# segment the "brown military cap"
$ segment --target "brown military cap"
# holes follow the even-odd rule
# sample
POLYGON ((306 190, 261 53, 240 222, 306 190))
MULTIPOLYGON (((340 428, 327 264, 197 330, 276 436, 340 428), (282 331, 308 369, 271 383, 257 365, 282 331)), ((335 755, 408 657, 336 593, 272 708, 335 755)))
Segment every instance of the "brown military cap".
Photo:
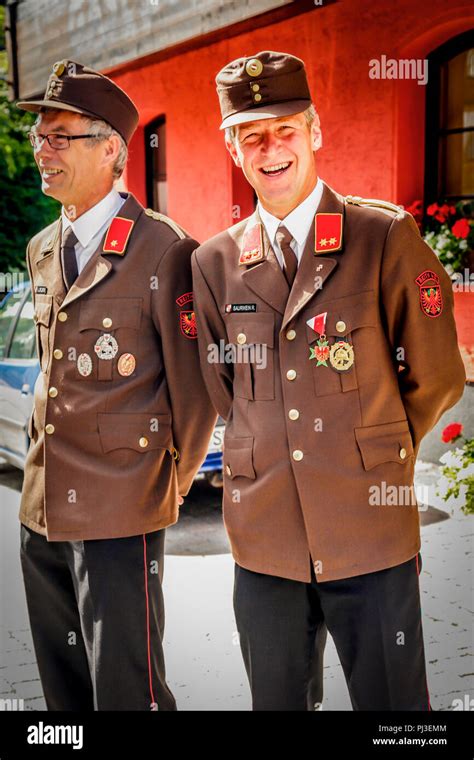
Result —
POLYGON ((298 113, 306 109, 312 102, 303 61, 289 54, 271 51, 263 51, 254 55, 237 59, 226 65, 217 75, 216 82, 223 121, 221 125, 221 129, 260 119, 273 118, 298 113))
POLYGON ((112 80, 100 73, 79 63, 68 60, 55 62, 48 82, 43 100, 27 101, 21 101, 16 104, 21 109, 33 112, 39 112, 43 107, 70 111, 82 114, 86 116, 103 120, 112 126, 124 139, 128 143, 138 124, 139 115, 135 105, 125 92, 112 80))

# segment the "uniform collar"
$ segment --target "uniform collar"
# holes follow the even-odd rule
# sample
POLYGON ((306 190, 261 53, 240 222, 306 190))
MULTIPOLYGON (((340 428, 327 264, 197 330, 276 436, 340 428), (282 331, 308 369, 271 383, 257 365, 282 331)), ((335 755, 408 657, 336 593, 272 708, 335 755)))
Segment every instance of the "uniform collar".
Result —
POLYGON ((311 228, 314 218, 319 206, 323 193, 324 186, 322 180, 318 178, 316 185, 310 194, 294 209, 282 220, 279 219, 270 213, 258 202, 257 207, 258 213, 267 233, 269 240, 273 248, 275 244, 275 237, 279 226, 284 225, 288 230, 299 246, 303 248, 311 228))
POLYGON ((78 218, 73 221, 69 219, 63 207, 61 211, 62 225, 63 232, 69 227, 72 227, 73 231, 82 247, 85 248, 90 242, 99 232, 118 212, 125 200, 114 187, 113 189, 96 204, 78 218))

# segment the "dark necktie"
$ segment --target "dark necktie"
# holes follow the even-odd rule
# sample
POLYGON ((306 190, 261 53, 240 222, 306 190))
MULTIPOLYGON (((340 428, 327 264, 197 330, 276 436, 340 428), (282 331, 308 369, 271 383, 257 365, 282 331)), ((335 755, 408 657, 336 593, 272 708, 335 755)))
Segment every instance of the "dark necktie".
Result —
POLYGON ((290 288, 291 289, 298 267, 297 257, 290 245, 293 238, 290 232, 284 226, 280 225, 276 234, 276 239, 282 251, 284 262, 283 272, 290 288))
POLYGON ((77 261, 74 247, 78 240, 71 227, 69 226, 62 235, 61 254, 61 260, 63 275, 67 290, 69 290, 76 279, 78 275, 77 261))

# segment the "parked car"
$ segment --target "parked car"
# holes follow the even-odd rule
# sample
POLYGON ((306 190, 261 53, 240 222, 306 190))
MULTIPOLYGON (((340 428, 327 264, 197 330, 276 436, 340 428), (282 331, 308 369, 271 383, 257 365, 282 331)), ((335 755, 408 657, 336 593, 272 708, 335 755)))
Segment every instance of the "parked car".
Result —
MULTIPOLYGON (((36 351, 35 328, 33 318, 34 311, 31 292, 31 285, 29 281, 24 281, 6 293, 0 302, 0 457, 17 467, 23 469, 29 442, 27 431, 28 421, 33 408, 34 386, 40 372, 36 351)), ((222 448, 224 432, 224 421, 219 417, 210 441, 207 456, 196 478, 209 480, 211 484, 217 487, 222 485, 222 448)))

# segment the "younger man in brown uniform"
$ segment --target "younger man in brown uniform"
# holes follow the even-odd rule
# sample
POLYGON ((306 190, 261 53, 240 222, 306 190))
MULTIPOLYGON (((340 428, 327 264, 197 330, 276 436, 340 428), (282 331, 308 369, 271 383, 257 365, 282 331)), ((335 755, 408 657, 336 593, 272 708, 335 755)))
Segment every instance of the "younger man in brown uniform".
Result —
POLYGON ((165 681, 162 641, 164 624, 162 581, 165 528, 178 520, 178 507, 204 457, 215 417, 200 375, 192 297, 190 255, 196 244, 172 220, 143 208, 131 194, 117 192, 113 184, 125 166, 128 142, 138 123, 138 111, 125 93, 107 77, 70 60, 55 63, 44 100, 20 103, 20 107, 40 113, 31 136, 44 192, 63 203, 61 217, 29 242, 27 258, 33 293, 41 370, 36 387, 20 514, 23 571, 34 644, 48 709, 59 710, 175 710, 175 700, 165 681))
POLYGON ((290 55, 267 51, 231 62, 216 77, 228 149, 260 199, 255 214, 202 245, 193 255, 193 273, 202 370, 217 411, 227 419, 224 453, 224 515, 236 563, 234 604, 242 651, 251 686, 254 709, 306 710, 317 638, 325 624, 335 641, 354 709, 429 710, 422 635, 418 581, 420 540, 418 508, 412 492, 415 459, 422 438, 463 392, 465 374, 457 346, 451 283, 442 266, 422 239, 411 216, 394 205, 338 195, 317 177, 314 152, 321 146, 320 122, 311 103, 303 62, 290 55))

